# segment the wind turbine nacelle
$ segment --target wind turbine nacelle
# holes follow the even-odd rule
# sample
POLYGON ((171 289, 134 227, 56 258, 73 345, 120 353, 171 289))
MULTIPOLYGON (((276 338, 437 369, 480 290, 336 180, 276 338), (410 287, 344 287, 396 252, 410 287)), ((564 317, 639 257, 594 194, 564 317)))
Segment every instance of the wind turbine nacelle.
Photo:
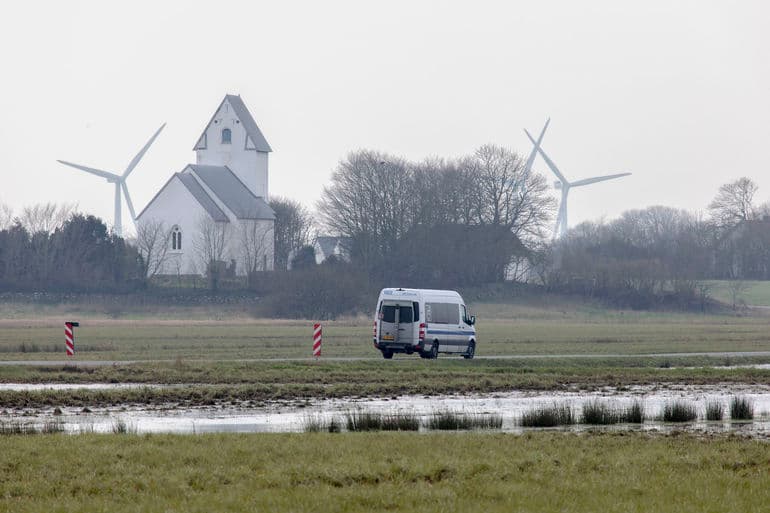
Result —
POLYGON ((563 186, 562 182, 558 180, 556 181, 554 181, 554 188, 557 190, 561 190, 563 186))

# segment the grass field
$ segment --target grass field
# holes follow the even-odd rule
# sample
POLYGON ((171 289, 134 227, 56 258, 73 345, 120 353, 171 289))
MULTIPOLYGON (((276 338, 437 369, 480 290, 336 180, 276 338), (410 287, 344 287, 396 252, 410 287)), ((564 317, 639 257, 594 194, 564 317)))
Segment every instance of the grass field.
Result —
MULTIPOLYGON (((479 317, 477 355, 563 355, 586 354, 606 355, 725 351, 770 351, 770 317, 762 316, 696 315, 606 311, 562 312, 558 309, 538 310, 497 305, 479 304, 474 309, 479 317)), ((168 320, 153 318, 134 320, 76 317, 71 313, 56 318, 0 319, 0 360, 61 360, 64 354, 63 321, 70 318, 81 321, 81 327, 76 329, 76 359, 95 360, 221 360, 310 357, 311 351, 312 321, 255 320, 240 318, 217 320, 168 320)), ((371 319, 361 317, 347 320, 324 322, 324 356, 378 357, 371 344, 371 319)))
MULTIPOLYGON (((770 281, 763 281, 747 280, 742 283, 745 289, 741 290, 736 299, 740 304, 741 300, 744 304, 756 306, 770 307, 770 281)), ((706 282, 710 289, 710 293, 713 298, 728 305, 732 305, 733 299, 729 281, 715 281, 706 282)))
POLYGON ((58 435, 10 436, 0 439, 0 512, 104 512, 165 511, 169 512, 318 511, 417 511, 510 512, 520 511, 621 512, 765 512, 770 499, 770 461, 767 442, 726 436, 706 437, 692 435, 662 436, 637 433, 576 435, 537 433, 520 436, 501 434, 463 434, 352 433, 344 434, 175 436, 171 435, 58 435))

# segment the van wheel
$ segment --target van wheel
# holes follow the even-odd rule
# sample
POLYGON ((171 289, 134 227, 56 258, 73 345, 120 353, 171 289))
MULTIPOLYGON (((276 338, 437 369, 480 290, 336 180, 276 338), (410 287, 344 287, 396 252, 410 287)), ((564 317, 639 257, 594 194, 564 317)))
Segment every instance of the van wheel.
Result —
POLYGON ((393 357, 393 351, 389 350, 382 350, 382 355, 384 359, 392 359, 393 357))
POLYGON ((469 344, 467 351, 464 355, 463 353, 463 358, 468 359, 473 359, 475 354, 475 342, 471 341, 469 344))
POLYGON ((431 359, 438 359, 439 345, 438 341, 433 341, 432 346, 429 354, 431 359))

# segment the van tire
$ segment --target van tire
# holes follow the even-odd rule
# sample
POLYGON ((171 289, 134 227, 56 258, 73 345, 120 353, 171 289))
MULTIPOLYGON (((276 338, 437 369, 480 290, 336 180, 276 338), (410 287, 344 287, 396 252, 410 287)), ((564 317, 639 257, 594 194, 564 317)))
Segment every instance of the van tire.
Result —
POLYGON ((463 354, 463 358, 467 359, 469 360, 474 358, 475 352, 475 341, 471 341, 468 346, 467 352, 463 354))
POLYGON ((429 358, 432 359, 436 359, 438 358, 439 346, 439 342, 436 340, 434 340, 429 354, 429 358))
POLYGON ((384 349, 383 351, 382 349, 382 355, 384 359, 392 359, 393 357, 393 351, 384 349))

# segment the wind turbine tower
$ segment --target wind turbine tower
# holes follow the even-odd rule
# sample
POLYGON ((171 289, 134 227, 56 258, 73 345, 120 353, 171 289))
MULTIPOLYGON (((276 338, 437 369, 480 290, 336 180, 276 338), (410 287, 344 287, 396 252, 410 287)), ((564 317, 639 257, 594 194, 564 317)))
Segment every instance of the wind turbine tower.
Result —
POLYGON ((119 174, 92 168, 60 160, 56 160, 62 164, 105 178, 107 182, 115 184, 114 197, 114 215, 113 230, 116 235, 122 236, 122 208, 121 199, 124 194, 126 201, 133 222, 137 219, 127 186, 126 180, 149 148, 165 126, 165 122, 153 135, 149 140, 130 162, 122 174, 119 174))
POLYGON ((542 140, 545 130, 548 125, 549 119, 539 137, 536 141, 526 129, 524 130, 527 136, 533 144, 533 149, 527 162, 528 167, 524 169, 527 174, 534 160, 534 156, 535 152, 539 153, 547 165, 558 179, 554 184, 554 188, 561 191, 561 199, 556 224, 554 230, 554 238, 562 236, 566 234, 568 227, 568 197, 570 189, 574 187, 578 187, 630 175, 629 172, 600 176, 569 182, 541 147, 542 140))

